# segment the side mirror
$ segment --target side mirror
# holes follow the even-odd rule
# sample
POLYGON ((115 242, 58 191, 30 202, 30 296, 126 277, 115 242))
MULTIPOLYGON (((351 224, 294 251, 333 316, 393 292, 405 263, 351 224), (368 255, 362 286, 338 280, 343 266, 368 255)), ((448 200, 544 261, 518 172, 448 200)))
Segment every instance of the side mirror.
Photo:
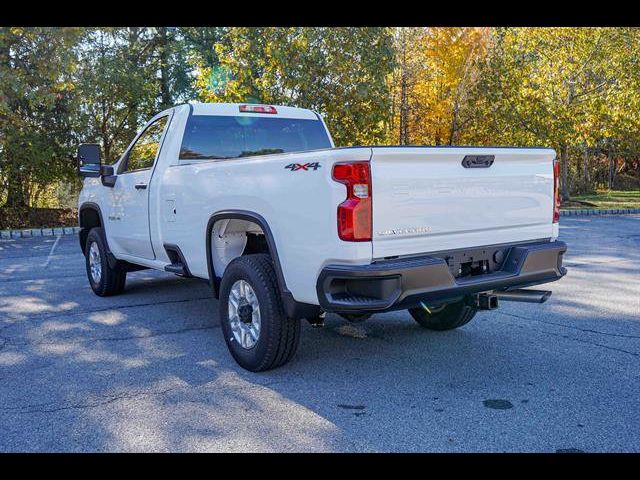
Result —
POLYGON ((97 144, 81 144, 78 149, 76 163, 77 161, 77 169, 79 177, 99 177, 101 174, 101 163, 100 146, 97 144))

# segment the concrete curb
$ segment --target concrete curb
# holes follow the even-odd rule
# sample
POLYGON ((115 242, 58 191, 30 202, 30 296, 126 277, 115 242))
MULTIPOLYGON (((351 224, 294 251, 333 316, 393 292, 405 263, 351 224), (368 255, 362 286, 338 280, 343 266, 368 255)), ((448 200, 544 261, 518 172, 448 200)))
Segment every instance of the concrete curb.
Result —
POLYGON ((46 236, 55 236, 76 234, 80 231, 80 227, 74 227, 45 228, 35 229, 4 230, 0 230, 0 239, 7 239, 24 238, 46 236))
POLYGON ((579 216, 602 215, 615 215, 636 214, 640 214, 640 208, 633 208, 611 209, 561 209, 561 216, 579 216))

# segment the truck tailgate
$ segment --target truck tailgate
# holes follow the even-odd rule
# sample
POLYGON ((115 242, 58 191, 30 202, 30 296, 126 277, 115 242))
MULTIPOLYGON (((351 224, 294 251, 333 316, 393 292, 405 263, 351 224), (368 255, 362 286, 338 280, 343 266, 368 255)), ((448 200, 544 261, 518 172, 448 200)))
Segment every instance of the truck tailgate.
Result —
POLYGON ((553 167, 554 151, 550 149, 527 148, 373 147, 371 161, 373 213, 373 258, 389 257, 548 238, 552 237, 553 197, 554 186, 553 167), (465 168, 462 164, 466 156, 493 156, 493 163, 488 167, 465 168))

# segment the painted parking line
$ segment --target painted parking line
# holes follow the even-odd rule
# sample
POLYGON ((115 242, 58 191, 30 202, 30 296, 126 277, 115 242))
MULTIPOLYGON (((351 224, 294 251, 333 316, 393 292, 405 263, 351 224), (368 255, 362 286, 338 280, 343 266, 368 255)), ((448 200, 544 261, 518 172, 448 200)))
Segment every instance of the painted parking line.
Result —
POLYGON ((58 235, 56 238, 55 242, 54 242, 47 258, 45 262, 42 266, 44 267, 42 268, 47 268, 51 260, 55 250, 60 240, 61 236, 62 235, 58 235))

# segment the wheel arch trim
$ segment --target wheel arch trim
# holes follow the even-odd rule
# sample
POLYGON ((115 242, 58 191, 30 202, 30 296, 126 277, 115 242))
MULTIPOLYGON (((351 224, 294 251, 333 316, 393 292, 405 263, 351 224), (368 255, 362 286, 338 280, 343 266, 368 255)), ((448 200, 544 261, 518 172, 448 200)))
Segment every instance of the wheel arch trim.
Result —
POLYGON ((207 268, 210 286, 213 290, 214 295, 217 299, 219 292, 219 279, 222 275, 218 277, 217 272, 214 271, 211 248, 211 238, 214 224, 221 220, 229 219, 250 221, 258 225, 264 233, 272 260, 275 268, 278 284, 281 294, 289 296, 290 292, 287 287, 278 254, 276 243, 268 223, 264 217, 255 212, 244 210, 224 210, 214 213, 208 220, 206 232, 206 248, 207 268))
MULTIPOLYGON (((94 202, 83 202, 78 211, 78 225, 80 226, 79 239, 80 245, 83 252, 86 245, 86 239, 89 231, 85 225, 83 225, 83 212, 90 210, 95 211, 98 217, 100 222, 100 226, 103 230, 106 237, 106 226, 102 214, 100 206, 94 202)), ((107 243, 107 249, 108 247, 108 241, 107 243)))
POLYGON ((79 240, 83 253, 86 247, 86 239, 89 232, 86 227, 82 225, 82 212, 88 210, 94 210, 98 215, 100 222, 100 227, 103 231, 103 240, 104 240, 107 252, 107 259, 110 267, 113 268, 118 264, 119 260, 112 253, 109 246, 106 225, 99 205, 94 202, 83 202, 83 203, 78 210, 78 220, 80 228, 79 236, 79 240))

